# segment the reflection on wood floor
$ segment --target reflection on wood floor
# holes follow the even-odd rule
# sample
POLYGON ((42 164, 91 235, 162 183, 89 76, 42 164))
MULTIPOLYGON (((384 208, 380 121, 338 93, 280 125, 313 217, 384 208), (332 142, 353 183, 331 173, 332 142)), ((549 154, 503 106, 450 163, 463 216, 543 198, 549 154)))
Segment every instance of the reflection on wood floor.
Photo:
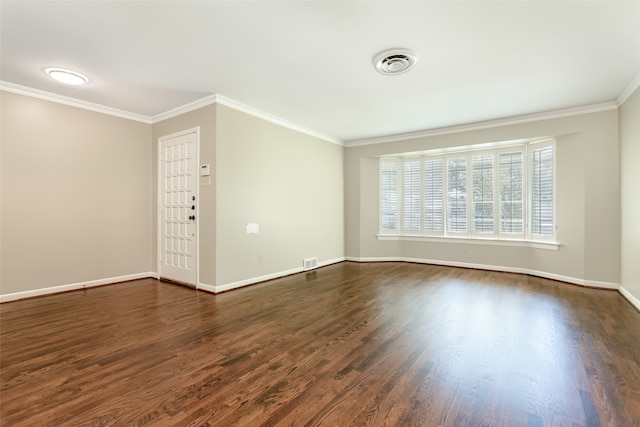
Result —
POLYGON ((269 426, 640 426, 640 314, 616 291, 590 289, 523 275, 404 263, 358 263, 346 262, 217 295, 147 279, 0 305, 1 424, 8 426, 116 425, 269 426))

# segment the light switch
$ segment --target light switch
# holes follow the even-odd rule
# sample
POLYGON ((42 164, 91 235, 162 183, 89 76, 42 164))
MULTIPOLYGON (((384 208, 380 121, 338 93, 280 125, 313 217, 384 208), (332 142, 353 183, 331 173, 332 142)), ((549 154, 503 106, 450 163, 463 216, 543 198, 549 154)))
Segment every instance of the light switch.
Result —
POLYGON ((246 226, 246 234, 259 234, 259 224, 255 223, 247 223, 246 226))

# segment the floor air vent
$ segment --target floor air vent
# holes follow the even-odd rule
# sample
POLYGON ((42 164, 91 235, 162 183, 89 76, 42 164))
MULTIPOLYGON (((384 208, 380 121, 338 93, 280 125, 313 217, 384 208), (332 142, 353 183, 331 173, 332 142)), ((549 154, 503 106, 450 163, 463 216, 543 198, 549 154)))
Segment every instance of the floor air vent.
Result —
POLYGON ((318 267, 318 261, 317 257, 313 257, 315 258, 308 258, 303 260, 303 271, 306 271, 314 269, 318 267))

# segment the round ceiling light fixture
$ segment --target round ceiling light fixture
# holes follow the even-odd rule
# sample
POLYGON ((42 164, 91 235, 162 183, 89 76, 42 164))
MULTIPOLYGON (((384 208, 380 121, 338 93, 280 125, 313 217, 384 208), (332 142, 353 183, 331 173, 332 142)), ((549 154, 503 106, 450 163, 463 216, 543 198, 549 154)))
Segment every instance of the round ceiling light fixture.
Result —
POLYGON ((389 49, 381 52, 374 58, 374 66, 378 72, 384 75, 395 75, 404 73, 414 67, 417 61, 417 57, 415 53, 408 49, 397 48, 393 49, 389 49))
POLYGON ((77 72, 65 69, 57 68, 48 68, 44 71, 53 79, 64 84, 76 86, 84 84, 90 80, 87 77, 77 72))

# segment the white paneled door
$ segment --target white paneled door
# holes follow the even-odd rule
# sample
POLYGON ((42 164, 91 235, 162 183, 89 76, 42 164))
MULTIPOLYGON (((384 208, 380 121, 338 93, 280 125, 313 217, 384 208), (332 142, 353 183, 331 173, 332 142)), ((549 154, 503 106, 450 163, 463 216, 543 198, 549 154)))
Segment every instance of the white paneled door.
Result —
POLYGON ((161 138, 159 142, 159 201, 158 260, 160 277, 177 281, 196 286, 197 282, 197 197, 197 153, 198 135, 196 130, 192 132, 161 138))

